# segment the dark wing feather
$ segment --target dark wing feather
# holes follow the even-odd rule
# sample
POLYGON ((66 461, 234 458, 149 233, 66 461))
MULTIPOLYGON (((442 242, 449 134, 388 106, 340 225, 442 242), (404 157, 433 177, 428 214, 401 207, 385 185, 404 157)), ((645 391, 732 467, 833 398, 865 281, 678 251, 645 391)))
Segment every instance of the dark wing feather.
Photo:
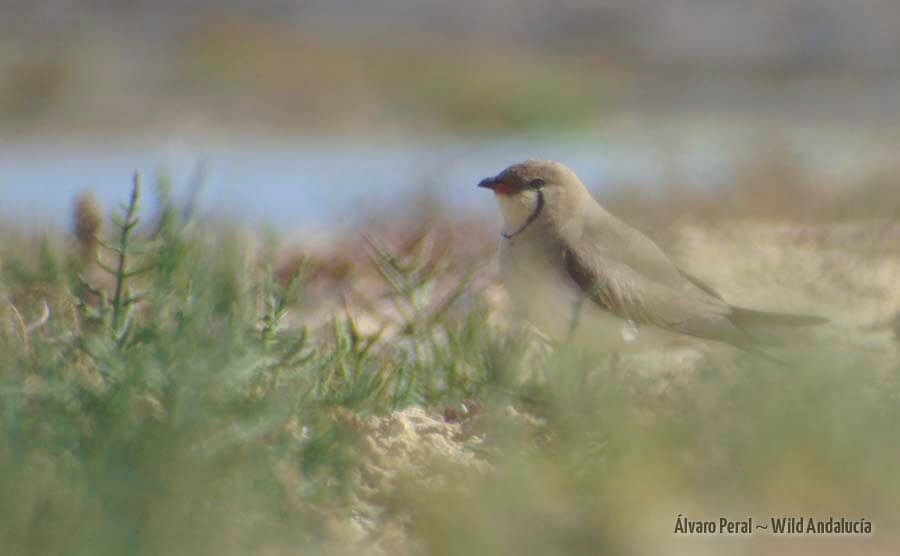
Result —
POLYGON ((603 297, 595 294, 595 287, 598 281, 598 277, 584 264, 572 250, 567 248, 563 250, 564 263, 566 271, 570 277, 589 298, 603 309, 612 313, 616 313, 613 307, 605 301, 603 297))

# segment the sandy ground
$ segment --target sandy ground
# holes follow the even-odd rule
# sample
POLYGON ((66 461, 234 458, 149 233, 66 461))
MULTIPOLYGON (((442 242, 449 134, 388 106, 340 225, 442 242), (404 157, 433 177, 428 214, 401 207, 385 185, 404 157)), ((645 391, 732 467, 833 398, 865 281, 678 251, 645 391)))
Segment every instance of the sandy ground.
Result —
MULTIPOLYGON (((872 362, 886 370, 898 368, 898 342, 891 325, 900 308, 900 223, 872 222, 805 225, 746 221, 709 225, 687 222, 674 231, 673 255, 681 265, 716 288, 729 301, 746 307, 823 315, 832 322, 795 339, 809 346, 836 345, 868 353, 872 362)), ((463 408, 440 414, 413 407, 384 417, 354 418, 354 423, 366 436, 366 471, 359 479, 362 486, 351 514, 334 522, 340 538, 353 539, 347 554, 417 554, 423 549, 404 533, 410 509, 397 504, 404 489, 428 488, 435 483, 459 483, 459 488, 466 488, 468 476, 492 473, 491 465, 480 455, 491 442, 488 434, 478 432, 478 423, 484 416, 463 408)), ((623 357, 622 369, 641 378, 647 391, 661 393, 674 383, 690 388, 699 362, 718 362, 728 368, 733 349, 703 342, 688 340, 623 357)), ((672 554, 815 554, 844 554, 841 542, 825 539, 780 539, 754 535, 752 540, 689 538, 655 539, 670 547, 672 554)), ((488 264, 478 279, 479 287, 473 289, 492 306, 498 326, 505 325, 506 298, 493 266, 488 264)), ((392 314, 387 302, 373 310, 353 309, 360 326, 372 332, 387 323, 384 314, 392 314)), ((892 539, 884 534, 852 543, 854 554, 883 554, 892 539)), ((538 419, 509 407, 502 410, 505 420, 536 429, 547 426, 538 419)), ((327 320, 328 308, 324 304, 318 320, 327 320)), ((790 353, 791 340, 781 351, 790 353)))

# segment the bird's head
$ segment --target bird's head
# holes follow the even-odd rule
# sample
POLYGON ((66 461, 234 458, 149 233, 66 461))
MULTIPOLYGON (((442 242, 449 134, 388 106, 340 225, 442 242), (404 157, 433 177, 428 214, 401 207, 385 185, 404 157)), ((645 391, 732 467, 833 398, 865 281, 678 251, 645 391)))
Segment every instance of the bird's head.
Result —
POLYGON ((513 237, 531 226, 556 219, 561 222, 574 217, 579 213, 579 208, 590 196, 585 187, 572 170, 557 161, 530 160, 510 166, 495 176, 482 180, 477 186, 493 191, 501 209, 505 221, 504 234, 507 238, 513 237))

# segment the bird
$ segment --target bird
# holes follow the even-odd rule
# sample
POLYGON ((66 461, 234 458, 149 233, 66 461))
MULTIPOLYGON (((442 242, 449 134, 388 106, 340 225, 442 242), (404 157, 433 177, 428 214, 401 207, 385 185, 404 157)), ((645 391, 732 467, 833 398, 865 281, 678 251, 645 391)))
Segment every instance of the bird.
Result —
POLYGON ((544 335, 557 342, 579 341, 612 349, 642 337, 674 334, 719 342, 762 355, 753 330, 774 326, 813 326, 829 321, 824 317, 762 311, 733 305, 706 283, 678 267, 652 239, 607 211, 596 201, 574 171, 557 161, 530 160, 510 166, 495 176, 483 179, 477 186, 493 191, 503 217, 500 251, 500 274, 515 308, 544 335))

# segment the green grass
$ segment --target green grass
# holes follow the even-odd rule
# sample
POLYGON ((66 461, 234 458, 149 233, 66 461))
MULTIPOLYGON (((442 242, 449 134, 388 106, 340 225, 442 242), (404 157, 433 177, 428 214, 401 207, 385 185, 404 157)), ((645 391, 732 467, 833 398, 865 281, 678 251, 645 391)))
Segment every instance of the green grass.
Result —
MULTIPOLYGON (((197 222, 157 186, 159 211, 144 222, 137 178, 128 202, 100 236, 99 263, 85 257, 91 238, 46 238, 35 246, 20 238, 16 246, 4 242, 0 287, 0 542, 4 554, 284 554, 307 553, 543 554, 654 553, 679 541, 670 534, 678 512, 697 518, 794 515, 866 517, 876 525, 875 538, 827 544, 819 551, 840 553, 858 541, 873 554, 897 540, 900 397, 897 365, 884 365, 885 354, 866 354, 833 344, 792 354, 789 369, 751 358, 704 359, 693 373, 659 389, 659 378, 626 373, 568 350, 532 353, 533 339, 497 327, 469 272, 482 263, 457 254, 437 256, 426 232, 399 249, 371 238, 368 262, 354 270, 381 277, 393 325, 367 335, 351 312, 338 311, 326 327, 305 328, 315 268, 302 266, 293 278, 277 273, 279 246, 274 239, 254 248, 239 232, 197 222), (453 460, 424 464, 425 473, 375 488, 367 480, 371 434, 363 422, 417 405, 437 415, 468 400, 481 409, 446 441, 464 445, 490 468, 461 473, 453 460), (336 523, 353 519, 361 497, 383 509, 362 543, 346 538, 336 523), (392 546, 382 533, 393 527, 402 533, 392 546), (538 419, 510 418, 508 406, 538 419)), ((757 536, 721 547, 716 539, 688 547, 713 553, 792 552, 795 541, 757 536)))
POLYGON ((300 495, 313 507, 337 508, 346 502, 359 461, 353 446, 361 440, 353 430, 333 417, 340 407, 365 415, 417 404, 436 404, 478 394, 488 381, 479 350, 484 341, 475 312, 457 322, 443 319, 456 294, 434 308, 420 305, 420 293, 434 277, 422 262, 375 250, 373 263, 393 285, 395 302, 410 316, 401 335, 389 344, 359 334, 354 319, 337 317, 329 331, 314 338, 305 328, 279 327, 289 309, 303 315, 303 276, 280 284, 273 271, 274 248, 253 254, 238 235, 223 229, 203 230, 184 220, 162 190, 161 211, 148 226, 140 223, 137 177, 130 202, 123 207, 96 264, 58 253, 49 240, 43 241, 38 257, 8 255, 3 265, 4 323, 2 358, 3 409, 2 474, 2 544, 14 553, 162 553, 252 549, 258 541, 313 543, 320 529, 307 516, 284 513, 288 493, 275 476, 278 465, 296 465, 305 479, 300 495), (311 431, 303 442, 285 432, 286 427, 311 431), (40 321, 39 308, 48 304, 50 317, 40 321))

